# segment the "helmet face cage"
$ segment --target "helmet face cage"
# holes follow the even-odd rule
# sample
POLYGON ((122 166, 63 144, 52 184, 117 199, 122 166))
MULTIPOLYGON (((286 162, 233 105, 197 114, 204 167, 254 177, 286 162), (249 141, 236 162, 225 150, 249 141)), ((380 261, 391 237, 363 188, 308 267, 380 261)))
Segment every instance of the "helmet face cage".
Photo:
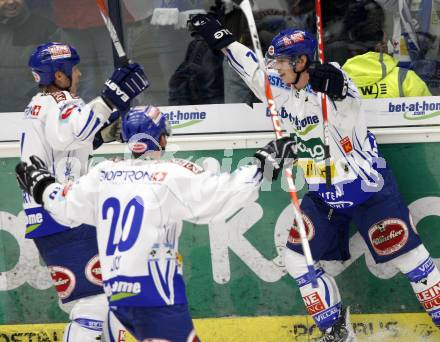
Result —
POLYGON ((73 67, 80 62, 80 58, 76 50, 68 44, 52 42, 39 45, 31 55, 28 64, 32 71, 36 82, 41 85, 46 86, 54 83, 56 71, 62 71, 67 77, 71 78, 73 67))

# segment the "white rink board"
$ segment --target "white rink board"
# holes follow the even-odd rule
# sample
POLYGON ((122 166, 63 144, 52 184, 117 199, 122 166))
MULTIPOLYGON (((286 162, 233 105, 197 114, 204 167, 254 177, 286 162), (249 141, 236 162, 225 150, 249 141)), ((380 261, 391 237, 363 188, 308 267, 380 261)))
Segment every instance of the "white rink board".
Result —
MULTIPOLYGON (((272 138, 272 122, 266 114, 266 104, 258 103, 251 107, 245 104, 223 104, 180 106, 163 106, 159 108, 167 116, 173 126, 173 137, 170 141, 179 145, 182 150, 192 149, 194 150, 205 149, 254 147, 258 146, 272 138)), ((440 141, 440 96, 433 96, 429 97, 422 97, 362 100, 368 127, 375 133, 380 143, 408 143, 440 141)), ((0 152, 16 150, 20 129, 27 121, 22 119, 22 113, 0 113, 0 152)), ((118 144, 110 144, 106 149, 106 153, 119 149, 118 144)))

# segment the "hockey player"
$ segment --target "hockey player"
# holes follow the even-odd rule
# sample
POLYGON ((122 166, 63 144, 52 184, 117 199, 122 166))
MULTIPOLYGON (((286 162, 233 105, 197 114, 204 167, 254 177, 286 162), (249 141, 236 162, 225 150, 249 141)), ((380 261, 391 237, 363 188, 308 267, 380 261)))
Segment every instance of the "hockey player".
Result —
MULTIPOLYGON (((81 73, 78 67, 80 58, 74 47, 61 43, 46 43, 37 47, 29 59, 29 65, 40 90, 33 98, 25 110, 23 129, 21 136, 21 160, 27 162, 30 156, 35 155, 45 162, 54 177, 61 182, 74 180, 87 171, 88 158, 91 153, 93 138, 106 122, 114 110, 124 111, 129 108, 130 101, 148 86, 148 82, 141 66, 137 64, 130 64, 114 71, 113 75, 106 81, 102 94, 86 105, 76 94, 81 73)), ((76 301, 70 314, 70 322, 65 329, 64 341, 96 341, 102 334, 102 323, 107 313, 107 302, 103 291, 95 228, 89 225, 81 225, 75 229, 59 224, 52 219, 45 210, 28 195, 24 193, 24 209, 27 217, 26 238, 33 239, 41 256, 48 267, 60 300, 64 303, 76 301)))
MULTIPOLYGON (((392 262, 409 280, 419 300, 436 325, 440 326, 440 305, 431 292, 440 285, 440 274, 414 227, 408 209, 399 192, 393 175, 379 154, 374 135, 367 130, 358 91, 352 82, 337 65, 315 63, 316 41, 310 33, 299 30, 287 29, 276 35, 267 51, 267 64, 273 96, 286 128, 291 132, 291 138, 295 143, 298 156, 298 166, 303 169, 308 188, 301 204, 304 221, 307 227, 310 246, 314 260, 347 260, 350 256, 348 247, 350 222, 354 222, 377 263, 392 262), (320 95, 317 91, 327 94, 332 186, 327 187, 325 182, 323 120, 320 95)), ((355 341, 355 336, 349 321, 349 310, 343 308, 336 281, 322 269, 318 270, 318 288, 311 287, 297 229, 293 227, 289 234, 284 260, 289 274, 296 280, 309 313, 323 333, 321 341, 355 341)), ((232 66, 261 100, 265 100, 264 73, 260 70, 254 53, 234 39, 233 35, 214 17, 209 14, 194 16, 191 20, 193 26, 205 39, 212 48, 222 50, 232 66)))
POLYGON ((135 158, 121 161, 103 161, 72 185, 63 188, 37 157, 31 157, 30 162, 17 165, 17 176, 20 185, 58 221, 72 227, 84 223, 96 226, 105 289, 111 307, 110 324, 116 318, 140 341, 153 341, 193 342, 198 341, 188 308, 178 249, 178 241, 182 227, 182 220, 203 224, 216 220, 226 219, 247 203, 256 200, 263 170, 265 176, 270 179, 277 177, 286 158, 294 158, 291 139, 281 139, 270 143, 255 153, 255 157, 260 160, 260 167, 252 165, 242 167, 231 174, 210 172, 191 162, 182 159, 160 160, 161 150, 166 147, 167 128, 166 119, 157 108, 149 106, 141 110, 133 110, 124 117, 122 127, 122 139, 127 142, 135 158), (144 154, 149 158, 138 158, 144 154))

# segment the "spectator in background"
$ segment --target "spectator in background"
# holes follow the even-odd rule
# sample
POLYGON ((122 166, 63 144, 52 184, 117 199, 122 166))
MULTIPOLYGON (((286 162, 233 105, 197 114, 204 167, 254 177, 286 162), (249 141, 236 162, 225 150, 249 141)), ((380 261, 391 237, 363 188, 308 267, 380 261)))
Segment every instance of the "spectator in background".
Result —
MULTIPOLYGON (((83 86, 78 95, 86 101, 90 101, 101 88, 107 77, 113 71, 114 66, 111 40, 95 2, 88 0, 77 0, 73 1, 65 0, 57 0, 53 2, 53 7, 55 22, 60 29, 61 27, 60 37, 61 41, 67 42, 76 48, 81 56, 81 68, 83 72, 82 82, 83 86)), ((125 11, 123 6, 123 15, 128 21, 132 20, 131 16, 125 11)))
POLYGON ((440 20, 439 16, 440 6, 440 0, 420 0, 416 1, 398 0, 377 0, 392 19, 393 25, 392 32, 390 32, 391 42, 390 47, 394 56, 399 62, 399 66, 407 67, 415 71, 427 84, 431 92, 436 95, 440 95, 440 63, 439 59, 440 45, 440 20))
POLYGON ((0 67, 0 87, 2 94, 0 98, 0 112, 13 112, 22 111, 23 103, 29 102, 36 90, 35 83, 27 65, 28 59, 31 53, 42 41, 57 40, 57 27, 50 21, 29 10, 26 0, 0 0, 0 48, 1 52, 0 67))
POLYGON ((385 19, 385 15, 382 7, 372 0, 362 0, 349 3, 345 9, 344 17, 340 19, 341 30, 337 38, 330 42, 326 42, 325 49, 325 54, 326 60, 338 62, 341 66, 346 60, 357 55, 362 54, 368 51, 379 42, 381 42, 383 37, 383 31, 385 19))
POLYGON ((381 17, 379 7, 375 1, 369 0, 365 0, 356 3, 350 7, 349 13, 350 19, 345 21, 346 28, 349 36, 352 41, 356 42, 359 51, 365 50, 366 52, 351 58, 347 60, 342 69, 350 76, 359 90, 363 98, 385 98, 419 96, 430 96, 431 94, 426 84, 414 71, 397 66, 398 61, 386 53, 387 47, 385 36, 377 19, 367 23, 367 25, 373 23, 372 30, 367 31, 362 28, 362 18, 366 17, 367 19, 373 15, 381 17))
POLYGON ((184 61, 180 64, 175 72, 170 79, 169 84, 169 105, 213 104, 218 103, 224 103, 224 88, 223 71, 222 67, 223 63, 223 54, 217 53, 211 50, 203 38, 197 32, 191 32, 193 40, 189 43, 184 61))

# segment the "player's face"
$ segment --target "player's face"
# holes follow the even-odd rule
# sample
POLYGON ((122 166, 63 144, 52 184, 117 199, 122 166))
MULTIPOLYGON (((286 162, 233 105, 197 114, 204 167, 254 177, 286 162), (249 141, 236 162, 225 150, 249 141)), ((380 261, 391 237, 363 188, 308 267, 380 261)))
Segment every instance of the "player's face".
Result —
POLYGON ((23 4, 24 0, 0 0, 0 16, 2 16, 6 18, 11 18, 17 16, 21 11, 23 7, 23 4))
POLYGON ((291 61, 289 58, 281 57, 275 59, 271 67, 277 71, 284 83, 288 83, 289 84, 294 82, 296 77, 293 68, 291 61))

